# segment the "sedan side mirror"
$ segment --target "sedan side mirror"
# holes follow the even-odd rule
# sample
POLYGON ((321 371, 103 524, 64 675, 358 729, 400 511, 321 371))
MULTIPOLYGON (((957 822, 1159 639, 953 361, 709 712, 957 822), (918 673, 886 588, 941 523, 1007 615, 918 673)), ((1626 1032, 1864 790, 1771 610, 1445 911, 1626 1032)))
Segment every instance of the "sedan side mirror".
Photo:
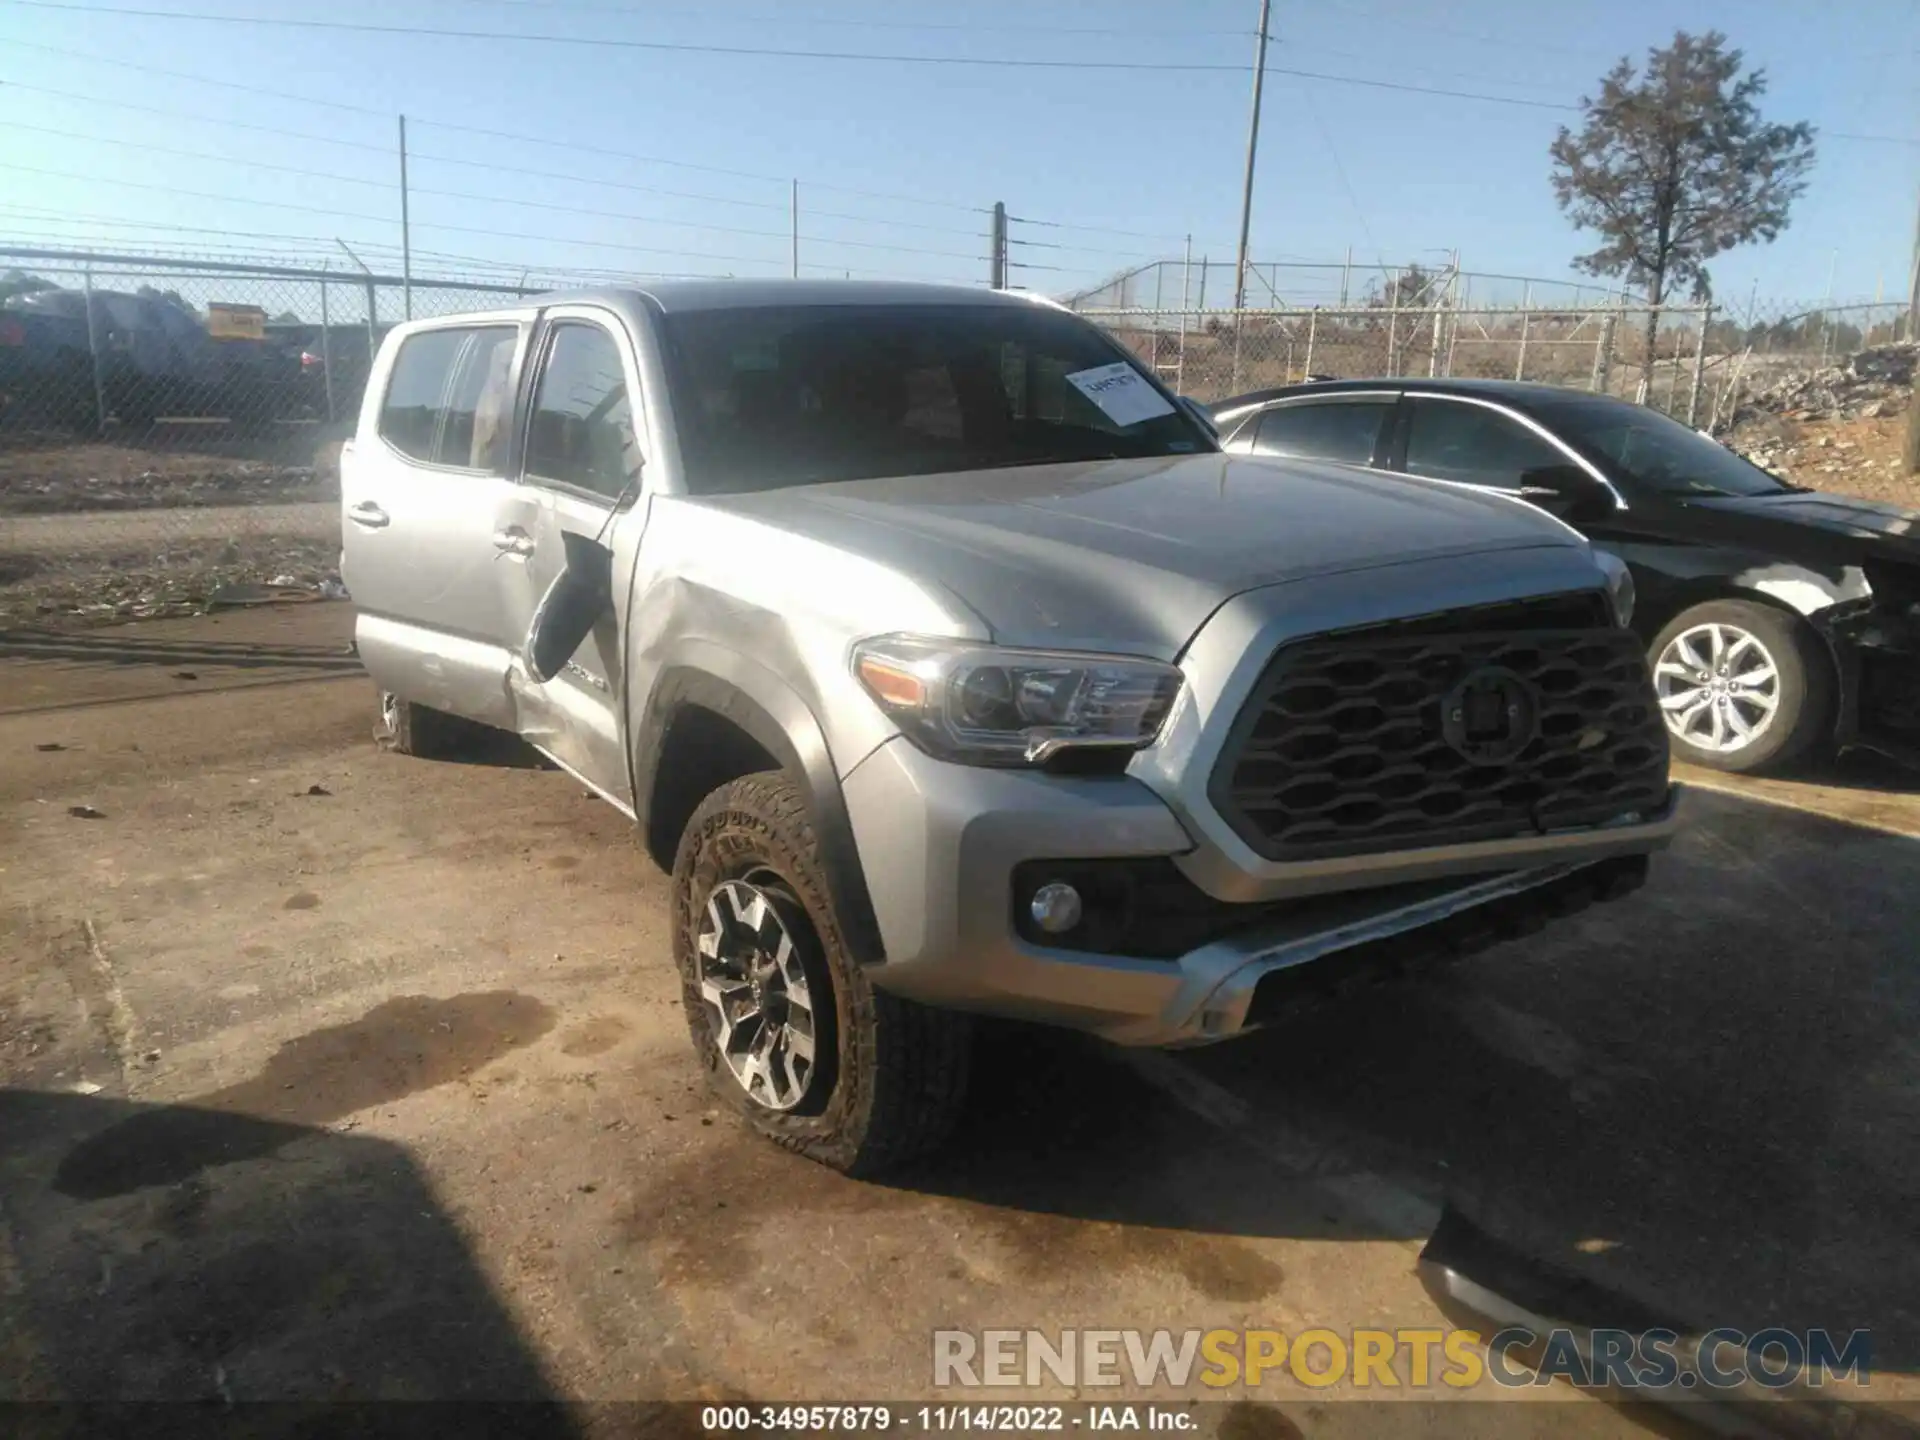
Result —
POLYGON ((1217 441, 1220 435, 1219 427, 1210 410, 1204 403, 1190 397, 1182 395, 1176 397, 1182 408, 1211 436, 1217 441))
POLYGON ((1602 520, 1613 514, 1616 508, 1615 498, 1610 490, 1581 467, 1568 463, 1543 467, 1522 472, 1519 493, 1521 497, 1571 524, 1602 520))

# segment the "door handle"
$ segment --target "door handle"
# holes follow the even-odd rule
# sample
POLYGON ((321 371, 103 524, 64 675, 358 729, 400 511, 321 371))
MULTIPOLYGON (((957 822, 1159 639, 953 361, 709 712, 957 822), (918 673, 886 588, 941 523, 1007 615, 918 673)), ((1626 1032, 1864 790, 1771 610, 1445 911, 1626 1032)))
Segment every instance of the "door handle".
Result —
POLYGON ((378 505, 370 501, 362 501, 348 508, 347 514, 348 520, 368 528, 379 528, 387 526, 390 522, 390 516, 378 505))
POLYGON ((532 537, 524 530, 517 526, 510 526, 495 531, 491 540, 495 549, 504 554, 521 557, 530 556, 534 551, 535 546, 532 537))

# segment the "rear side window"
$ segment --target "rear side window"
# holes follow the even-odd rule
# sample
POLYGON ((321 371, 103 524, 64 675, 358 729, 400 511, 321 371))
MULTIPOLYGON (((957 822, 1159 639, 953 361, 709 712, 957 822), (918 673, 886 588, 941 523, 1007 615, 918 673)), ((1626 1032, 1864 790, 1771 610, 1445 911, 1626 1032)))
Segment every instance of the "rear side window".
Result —
POLYGON ((511 365, 518 334, 513 326, 489 326, 428 331, 405 339, 395 360, 380 413, 379 434, 398 451, 418 461, 497 472, 505 458, 505 442, 512 409, 511 365))
POLYGON ((1393 405, 1390 400, 1357 401, 1282 405, 1260 415, 1251 448, 1255 454, 1306 458, 1364 465, 1370 464, 1381 428, 1393 405))
POLYGON ((535 396, 528 441, 527 476, 576 487, 612 500, 621 495, 638 461, 637 436, 619 348, 608 331, 587 322, 557 325, 535 396))

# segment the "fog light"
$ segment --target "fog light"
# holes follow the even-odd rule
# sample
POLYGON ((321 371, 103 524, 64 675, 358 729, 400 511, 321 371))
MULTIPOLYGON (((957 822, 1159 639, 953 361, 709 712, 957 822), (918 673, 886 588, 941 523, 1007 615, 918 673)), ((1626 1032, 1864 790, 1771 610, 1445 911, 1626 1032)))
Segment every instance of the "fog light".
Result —
POLYGON ((1081 920, 1083 909, 1081 896, 1073 886, 1059 882, 1051 882, 1036 889, 1030 904, 1030 913, 1037 926, 1044 932, 1051 934, 1062 934, 1073 929, 1081 920))

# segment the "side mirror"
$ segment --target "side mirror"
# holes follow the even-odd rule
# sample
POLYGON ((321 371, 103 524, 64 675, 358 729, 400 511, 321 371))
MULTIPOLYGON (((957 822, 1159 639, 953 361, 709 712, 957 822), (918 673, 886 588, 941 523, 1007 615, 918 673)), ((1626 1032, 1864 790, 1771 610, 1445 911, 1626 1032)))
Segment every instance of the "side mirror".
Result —
POLYGON ((587 537, 567 531, 562 535, 566 562, 536 606, 524 645, 525 664, 533 678, 544 685, 560 672, 611 605, 611 551, 587 537))
POLYGON ((1176 397, 1182 407, 1209 435, 1218 440, 1220 434, 1219 427, 1210 410, 1204 403, 1185 395, 1176 397))
POLYGON ((1568 463, 1529 470, 1522 473, 1519 493, 1521 497, 1569 523, 1576 524, 1604 519, 1613 514, 1616 507, 1614 498, 1610 491, 1585 470, 1574 464, 1568 463))

